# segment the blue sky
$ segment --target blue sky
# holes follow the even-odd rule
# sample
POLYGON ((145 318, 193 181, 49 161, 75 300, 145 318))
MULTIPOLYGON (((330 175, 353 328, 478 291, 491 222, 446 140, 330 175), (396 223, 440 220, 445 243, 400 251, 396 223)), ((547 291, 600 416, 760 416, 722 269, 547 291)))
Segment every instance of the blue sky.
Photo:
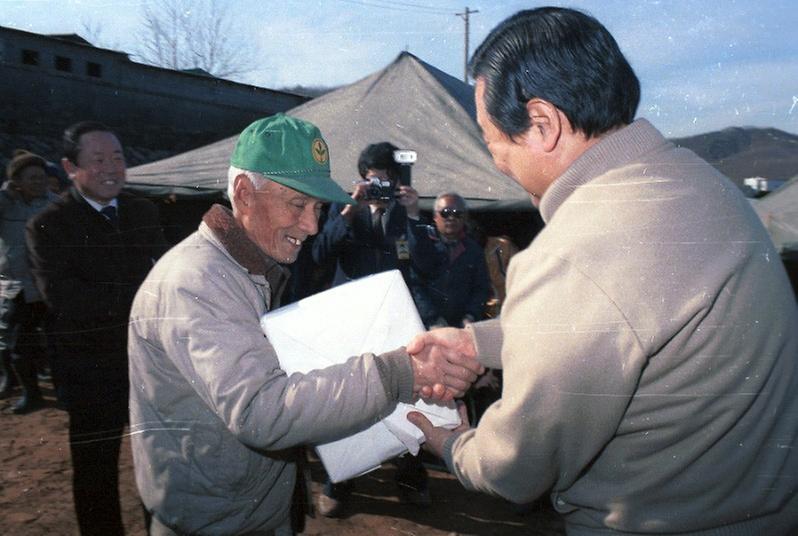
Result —
MULTIPOLYGON (((643 91, 638 115, 649 119, 669 137, 685 136, 732 126, 772 127, 798 134, 798 4, 793 0, 624 0, 575 0, 549 3, 587 10, 610 29, 640 78, 643 91)), ((238 80, 271 88, 297 85, 338 85, 354 82, 390 63, 404 49, 460 79, 463 73, 464 21, 455 14, 464 12, 465 5, 478 12, 470 16, 471 52, 495 25, 515 11, 547 3, 506 0, 229 0, 225 3, 236 19, 237 31, 250 39, 256 52, 257 69, 238 80)), ((144 1, 82 0, 0 0, 0 25, 43 33, 81 33, 86 22, 102 28, 100 44, 135 53, 141 31, 141 12, 144 1)))

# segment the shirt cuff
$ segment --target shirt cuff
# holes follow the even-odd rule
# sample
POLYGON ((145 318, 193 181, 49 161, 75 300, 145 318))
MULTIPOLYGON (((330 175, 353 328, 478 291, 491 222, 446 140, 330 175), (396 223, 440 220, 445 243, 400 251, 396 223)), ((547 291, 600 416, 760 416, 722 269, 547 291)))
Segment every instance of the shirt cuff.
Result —
POLYGON ((450 437, 446 439, 442 447, 442 451, 443 459, 450 473, 457 476, 455 470, 453 460, 453 446, 455 441, 461 436, 464 432, 457 432, 453 433, 450 437))

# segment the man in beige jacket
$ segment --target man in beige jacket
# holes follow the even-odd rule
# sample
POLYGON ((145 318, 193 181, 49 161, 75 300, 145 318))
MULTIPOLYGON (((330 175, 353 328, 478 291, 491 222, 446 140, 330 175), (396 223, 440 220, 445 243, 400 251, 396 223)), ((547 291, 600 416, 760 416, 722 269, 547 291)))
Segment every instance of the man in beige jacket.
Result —
POLYGON ((509 264, 507 296, 499 319, 472 324, 465 330, 446 329, 420 336, 407 350, 443 346, 478 356, 485 366, 504 368, 503 396, 484 413, 478 427, 451 432, 434 428, 418 413, 409 416, 426 434, 428 448, 442 457, 464 486, 523 503, 549 492, 554 506, 565 518, 568 534, 797 534, 798 514, 798 310, 783 266, 763 226, 735 185, 689 151, 675 147, 644 119, 634 120, 640 92, 638 80, 609 32, 594 18, 570 9, 542 8, 519 12, 496 27, 475 53, 470 65, 476 84, 477 119, 497 167, 524 187, 538 204, 547 227, 509 264))

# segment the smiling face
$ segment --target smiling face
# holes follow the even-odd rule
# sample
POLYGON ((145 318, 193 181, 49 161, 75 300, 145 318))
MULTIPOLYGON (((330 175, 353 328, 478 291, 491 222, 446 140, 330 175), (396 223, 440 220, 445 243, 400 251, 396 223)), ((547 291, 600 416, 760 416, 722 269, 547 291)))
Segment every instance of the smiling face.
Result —
POLYGON ((323 202, 315 198, 291 189, 273 181, 268 181, 260 190, 255 190, 245 176, 241 175, 236 181, 246 181, 249 185, 244 185, 246 193, 241 193, 243 203, 238 203, 241 224, 249 238, 265 253, 278 262, 287 264, 297 260, 303 241, 318 232, 318 220, 323 202))
POLYGON ((86 197, 103 204, 107 204, 117 196, 124 186, 126 178, 126 165, 121 145, 113 133, 102 131, 91 131, 80 136, 77 162, 72 162, 67 159, 62 160, 64 167, 78 190, 86 197))

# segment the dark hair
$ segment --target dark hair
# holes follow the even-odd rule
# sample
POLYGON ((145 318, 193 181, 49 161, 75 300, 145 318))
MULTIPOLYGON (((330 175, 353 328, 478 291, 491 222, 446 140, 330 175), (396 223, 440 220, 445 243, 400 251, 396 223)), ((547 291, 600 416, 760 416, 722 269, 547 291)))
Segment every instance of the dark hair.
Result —
POLYGON ((391 179, 396 179, 399 174, 399 166, 394 160, 393 152, 399 148, 388 142, 382 142, 368 145, 360 154, 358 162, 358 172, 364 179, 369 169, 383 169, 387 170, 391 179))
POLYGON ((62 139, 64 157, 73 163, 77 164, 78 155, 80 151, 79 141, 81 136, 90 132, 114 132, 101 122, 93 121, 82 121, 69 126, 64 132, 62 139))
POLYGON ((492 120, 504 133, 512 137, 527 131, 530 126, 526 105, 530 99, 539 98, 551 103, 564 113, 575 130, 592 137, 632 122, 640 99, 639 81, 609 31, 593 17, 575 10, 564 8, 545 7, 519 12, 500 23, 475 51, 470 63, 471 74, 474 79, 481 78, 485 81, 485 106, 492 120))

